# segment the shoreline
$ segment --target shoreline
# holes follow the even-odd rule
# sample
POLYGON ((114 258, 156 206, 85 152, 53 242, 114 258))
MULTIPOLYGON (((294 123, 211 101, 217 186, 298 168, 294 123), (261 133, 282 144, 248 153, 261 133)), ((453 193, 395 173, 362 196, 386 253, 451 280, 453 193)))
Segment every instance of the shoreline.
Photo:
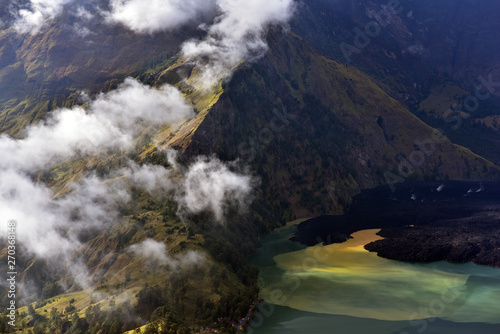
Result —
POLYGON ((307 246, 311 246, 321 243, 325 245, 342 243, 350 239, 351 234, 368 229, 382 229, 379 233, 384 239, 368 243, 365 248, 381 257, 395 261, 429 263, 443 260, 454 263, 465 263, 469 262, 494 267, 500 267, 500 199, 500 182, 483 182, 479 183, 455 181, 451 182, 425 182, 399 185, 396 193, 391 193, 386 186, 364 191, 355 197, 351 211, 343 216, 322 216, 307 220, 298 225, 297 231, 290 240, 295 241, 307 246), (440 187, 448 191, 436 191, 440 187))
MULTIPOLYGON (((299 250, 285 250, 272 257, 273 261, 260 266, 261 296, 266 302, 308 312, 348 316, 357 316, 362 318, 383 321, 397 321, 409 319, 415 312, 441 300, 442 296, 454 296, 452 300, 445 298, 446 312, 433 315, 459 323, 461 318, 470 323, 471 318, 463 316, 481 308, 475 298, 467 299, 472 294, 477 297, 488 291, 498 292, 500 273, 493 268, 489 269, 473 265, 459 266, 443 262, 428 266, 409 263, 400 263, 380 257, 365 249, 365 245, 383 238, 378 235, 379 228, 355 232, 353 238, 342 244, 322 246, 315 246, 299 250), (485 289, 482 293, 475 289, 485 289)), ((281 244, 281 239, 293 245, 281 232, 268 241, 268 246, 281 244)), ((493 323, 491 312, 482 311, 482 323, 493 323)), ((481 302, 489 305, 496 300, 489 297, 485 299, 481 296, 481 302)), ((426 318, 425 314, 419 314, 415 319, 422 320, 426 318)), ((269 253, 265 252, 259 255, 264 258, 269 253)))

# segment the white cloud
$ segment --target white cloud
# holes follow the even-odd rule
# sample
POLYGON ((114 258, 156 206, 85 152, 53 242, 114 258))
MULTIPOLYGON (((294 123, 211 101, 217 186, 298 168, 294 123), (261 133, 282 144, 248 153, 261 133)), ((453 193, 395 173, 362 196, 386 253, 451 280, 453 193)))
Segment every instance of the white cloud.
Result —
MULTIPOLYGON (((128 78, 118 89, 89 101, 88 108, 77 107, 55 110, 45 122, 27 128, 25 138, 15 139, 5 135, 0 136, 0 187, 0 220, 6 222, 13 219, 18 222, 18 242, 38 257, 50 259, 60 256, 73 274, 78 273, 80 285, 85 283, 82 271, 83 265, 70 257, 80 245, 80 235, 93 229, 102 230, 119 219, 118 208, 130 200, 127 183, 122 177, 107 181, 90 175, 80 182, 69 185, 72 191, 64 197, 54 201, 55 194, 45 185, 34 181, 33 174, 73 157, 104 153, 111 149, 121 151, 129 149, 133 144, 133 140, 139 133, 141 123, 152 124, 172 123, 191 117, 193 112, 177 89, 166 85, 158 89, 145 86, 134 80, 128 78)), ((137 186, 152 192, 162 193, 170 190, 169 172, 161 167, 131 165, 120 173, 127 177, 137 186)), ((7 224, 0 224, 0 232, 6 232, 7 224)))
POLYGON ((150 33, 177 28, 185 23, 200 21, 212 15, 216 10, 215 0, 151 0, 147 1, 139 0, 110 0, 111 12, 107 15, 110 22, 120 23, 126 26, 132 30, 139 33, 150 33))
POLYGON ((77 23, 74 23, 76 24, 73 27, 73 31, 75 35, 79 37, 84 38, 88 36, 94 35, 95 33, 93 32, 85 26, 81 24, 77 23))
POLYGON ((133 252, 135 256, 142 257, 159 264, 170 264, 172 260, 167 254, 166 246, 164 243, 156 241, 152 239, 147 239, 140 243, 130 246, 129 250, 133 252))
POLYGON ((140 166, 130 161, 129 167, 120 171, 119 173, 125 176, 132 181, 134 185, 147 191, 152 195, 160 196, 167 193, 171 192, 176 186, 172 179, 172 171, 161 166, 145 165, 140 166))
MULTIPOLYGON (((73 184, 74 191, 61 200, 53 200, 54 193, 44 185, 36 184, 28 177, 12 170, 0 171, 0 221, 16 220, 18 224, 17 229, 18 236, 17 241, 36 255, 47 259, 63 254, 69 254, 80 246, 78 238, 82 231, 88 231, 94 228, 103 229, 117 218, 116 208, 118 204, 128 202, 130 197, 122 184, 105 183, 94 177, 89 177, 79 184, 73 184)), ((6 226, 1 225, 0 230, 5 233, 6 226)))
POLYGON ((18 170, 31 171, 44 168, 48 166, 65 160, 76 154, 77 151, 88 154, 115 147, 130 147, 131 139, 127 134, 122 132, 108 120, 102 118, 95 114, 90 114, 80 107, 70 109, 61 109, 54 112, 45 123, 35 125, 27 129, 27 136, 22 140, 13 139, 5 135, 0 136, 0 155, 10 158, 0 160, 0 168, 14 168, 18 170))
POLYGON ((192 164, 185 167, 180 165, 176 162, 177 152, 173 150, 164 151, 172 168, 167 169, 161 166, 143 165, 139 166, 131 161, 128 167, 119 171, 117 175, 123 175, 133 182, 134 186, 141 188, 158 197, 168 194, 175 194, 175 199, 179 205, 178 215, 182 216, 187 213, 199 213, 204 211, 212 213, 217 222, 224 223, 226 207, 235 205, 241 210, 245 210, 252 199, 252 195, 257 179, 243 172, 237 167, 235 162, 223 162, 214 157, 199 156, 192 164))
MULTIPOLYGON (((61 222, 57 219, 57 215, 51 206, 52 202, 51 199, 53 195, 50 190, 42 186, 37 186, 27 177, 12 171, 2 171, 0 174, 0 205, 1 209, 0 213, 1 221, 4 222, 13 219, 18 222, 17 231, 17 241, 24 245, 29 245, 30 250, 34 251, 38 255, 56 255, 52 253, 53 245, 57 245, 57 249, 64 252, 72 248, 72 241, 68 239, 62 239, 57 231, 58 226, 61 222)), ((3 223, 0 228, 3 232, 7 230, 3 223)))
POLYGON ((191 250, 183 253, 172 256, 167 252, 166 245, 162 242, 156 241, 152 239, 147 239, 142 242, 131 246, 128 248, 135 256, 145 258, 150 265, 169 265, 175 268, 200 264, 205 260, 204 255, 199 252, 191 250))
POLYGON ((115 91, 100 95, 94 100, 90 102, 87 111, 81 107, 75 107, 71 109, 60 109, 53 112, 46 122, 29 127, 25 138, 20 140, 13 139, 5 135, 0 136, 0 155, 9 158, 0 160, 0 169, 12 168, 25 171, 31 171, 44 168, 67 159, 77 154, 94 154, 113 149, 128 150, 132 145, 133 139, 138 129, 138 122, 143 121, 152 124, 174 123, 194 116, 193 109, 186 104, 182 95, 177 89, 167 85, 157 89, 146 86, 132 79, 128 79, 115 91))
POLYGON ((245 210, 252 199, 252 195, 257 179, 239 170, 235 162, 223 162, 214 157, 199 156, 191 165, 184 167, 176 163, 177 152, 173 150, 164 151, 172 168, 168 169, 160 166, 143 165, 139 166, 131 161, 128 167, 118 172, 119 175, 123 175, 133 182, 134 186, 144 189, 152 195, 160 197, 166 194, 175 194, 175 199, 179 205, 178 215, 182 216, 187 213, 199 213, 204 211, 212 213, 217 222, 224 223, 226 207, 235 205, 241 210, 245 210))
POLYGON ((222 14, 215 19, 215 23, 208 28, 208 34, 205 39, 188 41, 183 45, 182 52, 188 59, 195 62, 202 71, 200 82, 201 87, 207 88, 212 86, 220 80, 228 78, 234 69, 241 61, 255 59, 263 55, 267 48, 264 36, 267 28, 273 24, 284 24, 291 18, 294 8, 294 0, 217 0, 217 4, 222 14))
POLYGON ((193 213, 198 213, 204 211, 210 211, 218 222, 224 222, 224 215, 226 207, 230 204, 237 204, 242 210, 248 205, 255 181, 251 176, 231 170, 228 165, 215 158, 198 157, 185 174, 182 182, 181 189, 176 199, 179 204, 180 215, 184 212, 193 213))
POLYGON ((90 109, 96 111, 105 119, 109 119, 114 124, 128 131, 133 131, 137 125, 137 121, 142 120, 155 124, 174 123, 194 116, 192 108, 187 105, 181 92, 177 89, 169 85, 165 85, 158 89, 142 84, 133 79, 128 78, 118 89, 106 94, 102 94, 90 105, 90 109))
POLYGON ((93 14, 82 6, 81 6, 77 8, 75 14, 76 17, 84 20, 89 21, 94 18, 94 14, 93 14))
POLYGON ((101 229, 116 221, 119 215, 116 209, 121 205, 128 203, 131 198, 126 185, 122 180, 118 179, 104 180, 93 175, 89 175, 81 182, 71 184, 72 192, 62 199, 51 202, 58 206, 63 217, 67 217, 66 221, 70 224, 74 221, 79 222, 79 224, 72 226, 70 232, 78 235, 82 232, 94 228, 101 229))
POLYGON ((132 30, 139 33, 152 33, 176 28, 185 23, 196 21, 200 22, 216 15, 212 24, 202 24, 207 31, 207 36, 202 40, 192 40, 185 43, 182 48, 182 52, 189 60, 197 63, 198 67, 202 72, 201 78, 194 84, 201 88, 209 88, 222 79, 229 78, 235 66, 244 60, 252 60, 261 56, 266 51, 267 47, 264 37, 267 28, 274 24, 285 24, 292 16, 294 9, 294 0, 154 0, 146 2, 139 0, 111 0, 111 11, 108 15, 108 22, 123 24, 132 30))
POLYGON ((44 25, 47 19, 53 19, 62 12, 64 6, 69 3, 75 0, 30 0, 28 8, 20 8, 16 16, 16 20, 13 27, 19 33, 37 33, 44 25))

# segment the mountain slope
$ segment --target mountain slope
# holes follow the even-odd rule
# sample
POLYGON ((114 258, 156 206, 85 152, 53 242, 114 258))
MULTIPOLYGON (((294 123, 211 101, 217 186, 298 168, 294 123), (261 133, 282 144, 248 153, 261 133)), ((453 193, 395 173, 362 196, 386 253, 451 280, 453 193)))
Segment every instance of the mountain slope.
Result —
POLYGON ((82 90, 91 96, 114 89, 128 76, 136 76, 145 72, 170 58, 179 51, 181 44, 187 36, 197 36, 195 29, 188 27, 182 32, 138 37, 132 32, 120 27, 111 27, 99 21, 93 22, 93 29, 89 36, 81 36, 70 23, 71 17, 63 17, 60 21, 54 22, 46 29, 35 35, 20 36, 9 30, 0 31, 0 102, 3 107, 0 112, 0 131, 11 134, 15 134, 28 125, 45 118, 46 113, 59 107, 67 107, 84 102, 81 95, 82 90))
POLYGON ((242 67, 224 88, 224 92, 192 137, 192 142, 185 151, 188 156, 216 153, 227 159, 240 158, 254 166, 263 178, 265 186, 275 190, 279 200, 271 197, 267 200, 290 202, 294 213, 299 216, 330 212, 341 212, 352 196, 363 189, 386 183, 396 176, 402 179, 479 178, 493 175, 499 171, 493 164, 463 148, 455 145, 440 136, 406 109, 404 105, 390 97, 368 77, 355 68, 339 64, 320 55, 306 42, 291 34, 273 34, 270 41, 270 50, 264 59, 255 65, 242 67), (412 161, 414 172, 404 168, 400 171, 401 161, 412 161), (336 207, 338 199, 342 204, 336 207))
POLYGON ((497 164, 500 160, 496 148, 500 140, 500 134, 496 126, 500 111, 500 102, 498 85, 500 50, 496 42, 499 38, 497 17, 500 10, 497 1, 487 0, 478 4, 470 0, 456 1, 412 1, 389 2, 381 0, 368 2, 320 0, 301 5, 301 15, 296 17, 292 23, 293 30, 320 50, 326 56, 339 62, 351 64, 370 76, 391 96, 402 102, 416 115, 431 126, 441 128, 453 142, 468 148, 497 164), (476 99, 478 93, 483 97, 476 99))

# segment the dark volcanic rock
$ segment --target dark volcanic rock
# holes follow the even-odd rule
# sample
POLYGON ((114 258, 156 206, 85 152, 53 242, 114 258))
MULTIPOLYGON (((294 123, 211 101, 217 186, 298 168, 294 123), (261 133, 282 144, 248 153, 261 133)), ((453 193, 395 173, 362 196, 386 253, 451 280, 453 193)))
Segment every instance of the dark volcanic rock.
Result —
POLYGON ((313 245, 321 242, 326 244, 343 242, 354 232, 365 229, 382 228, 380 235, 386 238, 366 245, 366 249, 377 252, 379 256, 400 261, 425 262, 444 260, 452 262, 469 262, 500 267, 500 182, 463 182, 451 182, 400 184, 394 193, 387 187, 381 187, 363 192, 355 197, 351 211, 344 216, 323 216, 309 220, 299 225, 297 233, 292 239, 307 245, 313 245))

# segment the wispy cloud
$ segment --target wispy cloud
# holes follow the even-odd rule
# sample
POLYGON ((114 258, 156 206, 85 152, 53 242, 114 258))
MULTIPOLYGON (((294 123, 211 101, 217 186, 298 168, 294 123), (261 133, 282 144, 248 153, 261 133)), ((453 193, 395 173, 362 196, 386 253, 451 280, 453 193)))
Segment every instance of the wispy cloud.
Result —
POLYGON ((236 65, 245 60, 253 60, 262 56, 267 49, 267 45, 264 39, 267 29, 272 25, 285 25, 294 13, 294 0, 164 0, 155 0, 147 2, 140 0, 111 0, 111 12, 107 14, 109 23, 121 23, 137 33, 151 33, 174 29, 188 22, 205 22, 200 26, 207 31, 206 37, 201 40, 190 40, 183 45, 182 52, 187 59, 197 64, 202 73, 201 77, 197 82, 200 88, 208 88, 216 84, 219 80, 229 78, 236 65), (211 23, 207 19, 213 19, 211 23))
MULTIPOLYGON (((223 222, 225 209, 230 202, 244 208, 251 197, 253 179, 245 174, 231 170, 236 168, 215 158, 198 158, 191 166, 183 167, 176 162, 176 152, 171 150, 165 152, 172 166, 168 169, 162 166, 139 165, 131 161, 101 178, 91 174, 80 181, 65 185, 71 189, 64 197, 55 199, 56 195, 48 186, 36 181, 36 174, 70 158, 104 153, 126 151, 133 146, 134 140, 141 132, 137 128, 153 124, 175 123, 193 116, 192 108, 188 106, 177 89, 167 86, 155 89, 128 78, 118 89, 88 101, 87 108, 80 107, 56 110, 45 122, 29 127, 24 138, 15 139, 5 135, 0 136, 0 156, 6 157, 0 161, 0 220, 5 222, 13 219, 18 222, 18 241, 28 252, 44 259, 57 259, 66 265, 71 273, 79 277, 78 283, 85 287, 91 286, 84 264, 72 255, 81 245, 81 236, 91 231, 101 231, 120 220, 119 208, 130 205, 132 187, 144 189, 154 196, 174 195, 179 204, 181 214, 205 211, 212 212, 216 221, 223 222)), ((199 261, 199 255, 189 253, 179 257, 162 257, 163 251, 158 244, 148 243, 131 250, 154 249, 158 261, 177 265, 199 261)), ((0 231, 6 232, 7 224, 0 224, 0 231)))
POLYGON ((276 25, 285 24, 292 16, 294 8, 294 0, 218 0, 217 4, 221 14, 217 17, 212 25, 207 28, 207 36, 202 40, 192 40, 185 43, 182 49, 183 55, 196 64, 202 71, 200 82, 202 87, 211 87, 220 80, 229 78, 235 67, 243 60, 253 60, 262 56, 268 48, 264 38, 265 32, 270 25, 276 25))
POLYGON ((30 0, 27 6, 23 8, 19 8, 17 13, 15 13, 16 19, 13 28, 19 33, 37 33, 45 24, 47 20, 54 18, 61 13, 65 5, 74 1, 75 0, 30 0))
POLYGON ((132 147, 134 137, 139 129, 138 123, 142 121, 152 124, 172 123, 194 116, 192 108, 186 104, 181 93, 170 85, 157 89, 146 86, 132 79, 127 79, 118 89, 107 94, 101 94, 94 100, 90 102, 88 108, 78 107, 70 109, 60 109, 53 112, 44 123, 39 124, 29 127, 26 131, 26 137, 20 141, 4 135, 0 136, 0 155, 10 158, 0 160, 0 169, 12 168, 17 170, 30 171, 43 168, 65 160, 77 154, 97 154, 111 149, 126 150, 132 147))
POLYGON ((130 197, 123 184, 103 183, 100 179, 91 176, 78 183, 72 184, 73 192, 61 200, 53 200, 54 193, 44 185, 35 183, 31 178, 15 171, 8 170, 0 172, 0 205, 2 209, 0 215, 2 221, 14 219, 18 222, 19 242, 31 252, 40 257, 48 258, 73 251, 79 246, 78 237, 82 231, 89 231, 95 228, 104 228, 117 219, 116 207, 120 203, 125 203, 129 201, 130 197))
POLYGON ((225 211, 228 205, 238 205, 243 211, 250 202, 256 180, 252 177, 244 173, 238 172, 230 169, 231 165, 223 162, 216 158, 198 157, 196 161, 191 165, 185 174, 180 188, 176 198, 179 204, 179 214, 190 213, 199 213, 205 211, 212 213, 217 222, 224 222, 225 211))
POLYGON ((140 166, 133 162, 129 162, 129 166, 118 171, 116 175, 122 175, 128 178, 134 185, 145 190, 150 194, 158 197, 171 192, 175 189, 176 185, 173 180, 174 176, 171 169, 167 169, 162 166, 152 165, 144 165, 140 166))
MULTIPOLYGON (((71 191, 65 197, 54 200, 55 193, 44 184, 36 181, 35 174, 71 158, 111 152, 123 152, 133 147, 134 140, 145 127, 181 121, 193 116, 193 109, 186 104, 181 93, 170 85, 157 89, 144 85, 132 79, 127 79, 116 91, 98 95, 94 100, 89 100, 87 108, 79 107, 55 110, 44 122, 27 128, 25 138, 17 139, 4 135, 0 136, 0 187, 0 221, 8 221, 14 219, 19 223, 18 240, 30 253, 42 258, 50 259, 63 253, 63 260, 74 273, 81 273, 82 265, 72 260, 71 255, 80 245, 80 236, 90 230, 101 230, 118 221, 119 217, 118 207, 128 204, 131 197, 129 193, 130 181, 134 186, 150 191, 169 191, 168 171, 161 167, 139 166, 130 162, 127 168, 108 176, 109 180, 90 175, 80 181, 67 185, 71 191), (125 180, 116 176, 126 176, 125 180)), ((6 232, 7 224, 0 224, 0 231, 6 232)))
POLYGON ((142 242, 131 246, 128 248, 135 256, 144 258, 149 265, 168 265, 174 268, 174 269, 192 265, 196 265, 204 262, 205 256, 200 252, 191 250, 182 254, 170 255, 166 249, 166 245, 162 242, 151 239, 147 239, 142 242))

